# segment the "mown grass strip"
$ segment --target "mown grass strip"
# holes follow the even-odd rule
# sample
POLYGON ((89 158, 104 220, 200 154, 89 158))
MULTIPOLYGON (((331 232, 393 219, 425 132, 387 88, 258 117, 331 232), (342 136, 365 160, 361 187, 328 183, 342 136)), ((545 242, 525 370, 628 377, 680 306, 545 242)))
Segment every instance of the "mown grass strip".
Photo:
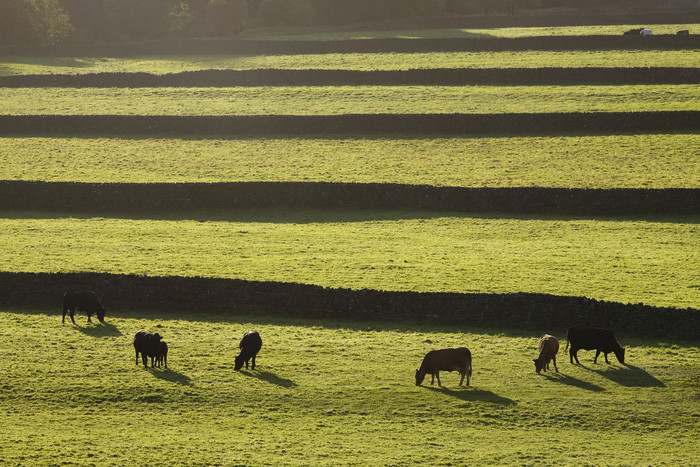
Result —
POLYGON ((11 115, 170 115, 196 116, 253 115, 332 115, 355 114, 411 114, 452 113, 475 114, 577 112, 673 111, 700 110, 700 101, 696 98, 700 92, 700 85, 663 85, 655 86, 626 86, 463 86, 369 86, 205 88, 0 88, 0 114, 11 115))
POLYGON ((700 306, 700 276, 697 269, 700 240, 697 216, 637 220, 531 216, 474 216, 427 212, 254 210, 213 213, 195 212, 157 216, 141 215, 107 218, 82 214, 70 215, 6 212, 0 222, 0 271, 55 272, 87 271, 132 274, 220 277, 267 281, 293 282, 360 289, 510 293, 524 291, 684 308, 700 306))
MULTIPOLYGON (((627 365, 592 363, 593 352, 580 351, 581 366, 571 365, 563 354, 557 360, 559 371, 537 376, 530 358, 536 358, 538 332, 503 332, 499 329, 460 329, 432 324, 263 318, 254 314, 228 317, 193 309, 193 313, 155 313, 145 309, 111 310, 107 325, 85 326, 85 314, 79 316, 77 326, 61 325, 59 308, 24 311, 5 309, 0 312, 2 344, 0 407, 9 430, 0 431, 3 461, 10 464, 112 464, 158 464, 166 457, 174 465, 222 464, 289 465, 350 465, 369 462, 380 466, 419 463, 499 464, 568 463, 575 458, 593 464, 693 464, 696 459, 695 442, 700 422, 700 406, 694 392, 700 356, 698 344, 632 338, 619 334, 620 343, 627 348, 627 365), (425 383, 416 388, 412 374, 429 349, 465 345, 472 351, 474 371, 471 388, 459 388, 457 374, 441 372, 442 388, 425 383), (147 370, 135 364, 132 340, 139 328, 160 332, 169 346, 168 369, 147 370), (232 371, 238 338, 249 329, 257 329, 264 340, 255 371, 232 371), (557 449, 545 450, 534 439, 551 439, 554 426, 557 449)), ((564 342, 563 329, 545 329, 560 338, 564 342)))
POLYGON ((416 53, 347 53, 282 55, 275 53, 268 55, 188 55, 166 54, 155 56, 113 57, 109 56, 93 57, 79 56, 65 57, 45 56, 41 57, 19 56, 0 56, 0 76, 46 74, 126 73, 149 73, 161 75, 172 73, 212 70, 241 70, 274 69, 301 70, 308 69, 374 71, 446 68, 450 69, 515 68, 618 68, 653 67, 686 67, 696 62, 698 49, 683 50, 627 50, 593 51, 589 50, 555 51, 448 52, 416 53))
POLYGON ((306 138, 291 137, 239 138, 167 138, 157 137, 131 138, 51 137, 0 137, 0 180, 112 183, 278 182, 381 183, 469 187, 649 188, 700 188, 700 168, 694 148, 700 147, 700 136, 696 133, 627 135, 523 137, 439 137, 433 138, 382 136, 372 138, 360 135, 341 137, 318 136, 306 138))

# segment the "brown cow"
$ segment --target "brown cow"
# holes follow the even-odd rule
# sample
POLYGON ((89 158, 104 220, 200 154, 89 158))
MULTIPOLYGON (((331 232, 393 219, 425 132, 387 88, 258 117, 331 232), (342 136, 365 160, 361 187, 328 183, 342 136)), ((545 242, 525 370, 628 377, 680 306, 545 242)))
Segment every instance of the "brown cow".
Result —
POLYGON ((537 373, 548 370, 550 361, 553 361, 554 367, 557 373, 558 369, 556 363, 556 355, 559 349, 559 343, 556 337, 546 334, 539 339, 539 349, 540 353, 538 358, 533 360, 535 367, 537 373))
POLYGON ((439 376, 439 371, 457 371, 461 374, 460 387, 466 376, 467 381, 466 385, 469 386, 472 374, 471 352, 463 346, 458 348, 449 348, 431 351, 426 354, 419 369, 415 372, 416 385, 421 385, 427 373, 432 375, 431 386, 437 377, 438 385, 441 386, 441 382, 439 376))

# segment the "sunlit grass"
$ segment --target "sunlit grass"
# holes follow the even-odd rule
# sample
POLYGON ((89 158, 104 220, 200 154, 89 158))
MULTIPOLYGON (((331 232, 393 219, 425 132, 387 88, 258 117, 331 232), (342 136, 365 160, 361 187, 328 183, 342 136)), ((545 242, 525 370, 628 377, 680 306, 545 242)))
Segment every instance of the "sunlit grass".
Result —
POLYGON ((141 309, 108 311, 106 325, 86 325, 81 314, 77 326, 60 324, 59 307, 33 311, 1 310, 0 315, 0 370, 3 375, 0 389, 0 457, 4 464, 39 465, 77 464, 118 465, 213 465, 373 465, 405 465, 415 463, 437 465, 527 465, 584 463, 592 465, 645 464, 693 465, 697 459, 695 443, 700 423, 700 403, 696 396, 700 350, 695 344, 617 337, 627 349, 626 365, 592 363, 593 352, 580 351, 581 366, 571 365, 563 354, 558 359, 559 373, 535 374, 533 363, 539 334, 550 331, 564 341, 563 328, 505 333, 494 329, 462 329, 434 324, 388 323, 268 318, 250 315, 166 314, 141 309), (413 372, 429 349, 462 345, 472 349, 474 372, 471 388, 458 387, 457 373, 442 373, 443 388, 414 385, 413 372), (139 328, 161 333, 170 348, 168 369, 147 370, 135 364, 132 338, 139 328), (238 339, 247 329, 258 329, 264 340, 256 371, 233 372, 238 339))
POLYGON ((355 86, 212 88, 38 88, 0 89, 0 114, 15 115, 216 115, 338 115, 344 114, 501 113, 664 111, 700 110, 700 85, 631 85, 627 86, 355 86))
POLYGON ((675 34, 680 30, 688 30, 692 34, 700 33, 700 26, 696 23, 686 24, 647 24, 635 26, 631 25, 600 25, 578 26, 524 27, 468 28, 432 28, 365 30, 328 30, 309 33, 305 30, 296 32, 272 29, 268 30, 262 29, 244 33, 242 37, 250 39, 292 40, 337 40, 393 38, 414 39, 459 38, 512 38, 554 36, 573 36, 604 35, 619 36, 631 29, 638 27, 643 27, 652 29, 653 34, 675 34))
POLYGON ((223 55, 170 55, 120 58, 108 57, 32 57, 0 56, 0 75, 47 74, 71 74, 117 72, 136 72, 162 74, 215 69, 247 70, 254 69, 329 69, 352 70, 395 70, 449 68, 531 68, 554 67, 686 67, 696 64, 698 50, 672 50, 552 51, 453 52, 409 53, 353 53, 239 56, 223 55))
POLYGON ((321 136, 306 138, 183 139, 171 138, 0 138, 0 179, 93 182, 168 182, 295 181, 426 184, 439 186, 492 187, 511 187, 528 186, 594 188, 700 188, 700 165, 698 152, 691 149, 700 147, 700 134, 647 134, 635 135, 474 138, 330 138, 321 136))
POLYGON ((0 220, 0 271, 59 272, 87 271, 164 276, 176 275, 238 278, 252 280, 294 282, 359 289, 504 293, 533 292, 675 307, 700 307, 700 233, 697 216, 674 219, 650 219, 644 220, 450 215, 445 213, 404 212, 258 210, 251 212, 162 214, 115 218, 26 213, 6 213, 0 220))

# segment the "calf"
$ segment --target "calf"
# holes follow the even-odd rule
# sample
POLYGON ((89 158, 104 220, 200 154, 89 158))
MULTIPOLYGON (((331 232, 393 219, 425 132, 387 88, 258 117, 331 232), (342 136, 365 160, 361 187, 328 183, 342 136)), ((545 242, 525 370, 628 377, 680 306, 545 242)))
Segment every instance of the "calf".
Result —
POLYGON ((421 385, 427 373, 432 375, 431 386, 437 377, 438 385, 441 386, 441 382, 439 376, 439 371, 459 371, 461 378, 459 385, 461 386, 466 377, 466 385, 469 386, 472 373, 472 365, 471 352, 466 348, 461 347, 457 348, 450 348, 430 351, 425 356, 420 367, 415 372, 416 385, 421 385))
POLYGON ((241 369, 245 362, 246 369, 248 369, 248 361, 252 359, 252 368, 254 371, 256 363, 255 364, 257 354, 261 348, 262 344, 262 340, 258 332, 252 330, 245 333, 239 344, 240 354, 235 357, 235 364, 234 369, 237 371, 241 369))
POLYGON ((164 366, 164 368, 167 368, 167 358, 168 348, 167 343, 161 340, 158 346, 156 356, 156 366, 164 366))
POLYGON ((62 323, 65 323, 65 318, 67 311, 73 324, 76 324, 74 318, 74 313, 79 309, 85 311, 88 317, 88 323, 90 323, 92 314, 95 313, 98 319, 102 323, 104 323, 105 310, 95 293, 91 291, 68 291, 63 296, 63 314, 62 323))
POLYGON ((539 340, 538 346, 540 353, 538 358, 532 360, 535 364, 536 373, 538 374, 542 371, 547 371, 551 360, 557 373, 558 369, 556 363, 556 356, 559 350, 559 343, 557 338, 551 335, 545 334, 539 340))
POLYGON ((596 350, 596 354, 593 362, 597 364, 597 359, 601 352, 604 353, 606 363, 609 363, 608 358, 608 353, 613 352, 621 364, 624 363, 625 349, 621 347, 611 331, 599 328, 571 327, 566 331, 567 345, 563 353, 571 346, 570 351, 570 362, 573 363, 575 358, 577 364, 580 364, 577 355, 578 350, 582 349, 587 350, 596 350))
POLYGON ((148 359, 150 356, 151 360, 151 367, 153 367, 160 348, 160 344, 162 337, 157 333, 154 334, 144 330, 140 330, 135 335, 133 343, 136 354, 136 364, 139 365, 139 354, 140 352, 144 367, 147 367, 148 359))

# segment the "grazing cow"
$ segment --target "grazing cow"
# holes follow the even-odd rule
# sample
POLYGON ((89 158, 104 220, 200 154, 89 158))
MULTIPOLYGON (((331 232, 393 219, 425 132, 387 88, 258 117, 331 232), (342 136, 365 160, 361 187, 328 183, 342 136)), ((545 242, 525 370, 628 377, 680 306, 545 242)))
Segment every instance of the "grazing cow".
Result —
POLYGON ((608 353, 613 352, 621 364, 624 363, 625 349, 621 347, 610 330, 598 328, 572 327, 566 331, 567 345, 563 352, 565 353, 570 344, 570 362, 580 364, 577 355, 578 350, 582 349, 587 350, 596 350, 596 354, 593 362, 597 364, 597 359, 601 352, 604 353, 606 363, 609 363, 608 358, 608 353))
POLYGON ((469 386, 472 374, 472 361, 470 351, 464 347, 450 348, 430 351, 425 356, 420 367, 415 372, 416 385, 421 385, 427 373, 432 375, 431 385, 434 383, 436 377, 440 387, 441 383, 439 376, 439 371, 457 371, 461 374, 460 387, 466 378, 467 380, 466 385, 469 386))
POLYGON ((167 343, 161 340, 159 343, 156 356, 156 366, 164 366, 164 368, 167 368, 167 358, 168 348, 167 343))
POLYGON ((65 323, 65 316, 68 311, 72 323, 75 324, 74 315, 75 311, 82 310, 86 312, 88 317, 88 323, 90 323, 92 314, 95 313, 98 319, 102 323, 104 323, 105 310, 95 293, 91 291, 68 291, 63 296, 63 312, 62 323, 65 323))
POLYGON ((623 35, 630 35, 639 36, 644 29, 645 28, 633 28, 635 29, 631 29, 623 33, 623 35))
POLYGON ((153 368, 160 349, 160 344, 162 337, 157 333, 154 334, 144 330, 140 330, 135 335, 133 343, 136 354, 136 364, 139 365, 139 353, 141 353, 142 362, 145 368, 147 366, 149 356, 151 359, 151 367, 153 368))
POLYGON ((539 339, 539 343, 538 347, 540 352, 538 359, 532 359, 535 364, 536 373, 538 374, 542 371, 547 371, 551 360, 557 373, 558 369, 556 363, 556 356, 559 350, 559 343, 556 337, 546 334, 539 339))
POLYGON ((240 354, 235 357, 235 364, 234 369, 237 371, 241 369, 245 362, 246 369, 248 369, 248 361, 252 359, 252 368, 254 371, 256 363, 255 364, 257 354, 261 348, 262 344, 262 340, 258 332, 252 330, 245 333, 239 344, 240 354))

